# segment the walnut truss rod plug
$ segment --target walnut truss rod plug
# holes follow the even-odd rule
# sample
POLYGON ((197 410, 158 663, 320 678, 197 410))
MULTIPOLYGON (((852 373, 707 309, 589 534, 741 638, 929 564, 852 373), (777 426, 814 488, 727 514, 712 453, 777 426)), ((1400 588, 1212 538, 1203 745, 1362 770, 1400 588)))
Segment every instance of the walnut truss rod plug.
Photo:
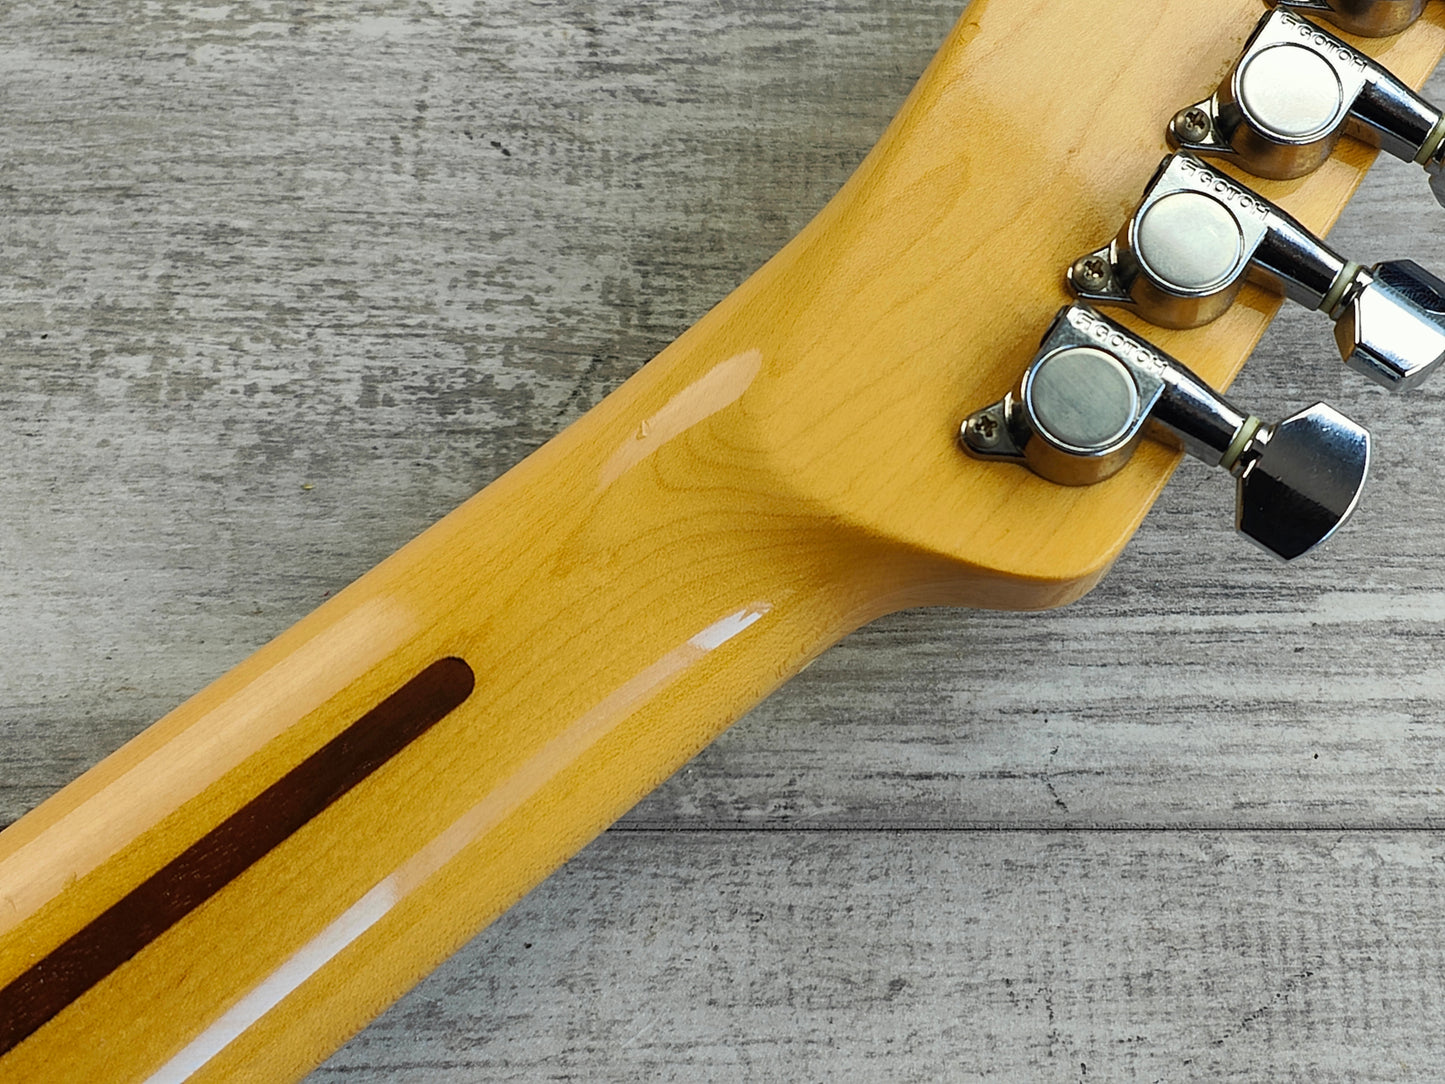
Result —
POLYGON ((1108 245, 1077 260, 1067 271, 1068 282, 1079 298, 1095 304, 1127 307, 1156 325, 1173 328, 1195 328, 1218 318, 1233 302, 1246 281, 1255 282, 1334 319, 1336 343, 1347 365, 1385 387, 1400 391, 1415 386, 1445 360, 1445 283, 1410 260, 1387 261, 1366 269, 1338 255, 1283 210, 1189 154, 1167 156, 1122 231, 1108 245))
POLYGON ((1315 170, 1328 158, 1345 133, 1398 158, 1424 166, 1438 202, 1445 202, 1445 116, 1389 71, 1314 24, 1280 9, 1263 17, 1234 67, 1211 97, 1179 111, 1171 122, 1168 134, 1173 145, 1202 156, 1221 156, 1254 175, 1275 179, 1297 178, 1315 170))
POLYGON ((1394 35, 1406 29, 1422 16, 1426 0, 1265 0, 1272 6, 1310 12, 1328 20, 1350 33, 1365 37, 1381 37, 1394 35))
POLYGON ((1070 486, 1100 482, 1121 470, 1142 438, 1147 436, 1183 450, 1206 463, 1229 471, 1236 479, 1236 528, 1258 545, 1286 561, 1305 554, 1330 537, 1354 511, 1368 471, 1371 441, 1366 430, 1326 405, 1319 403, 1270 426, 1243 412, 1214 391, 1184 365, 1088 307, 1076 304, 1060 310, 1018 385, 1004 399, 972 414, 960 428, 960 445, 974 457, 1018 462, 1050 481, 1070 486))

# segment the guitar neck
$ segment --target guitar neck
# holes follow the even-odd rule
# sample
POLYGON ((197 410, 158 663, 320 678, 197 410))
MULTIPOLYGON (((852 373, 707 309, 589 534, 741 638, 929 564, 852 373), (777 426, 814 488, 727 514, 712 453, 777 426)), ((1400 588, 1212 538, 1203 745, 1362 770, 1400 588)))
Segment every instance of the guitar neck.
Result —
POLYGON ((15 1080, 141 1078, 168 1064, 233 1079, 241 1065, 262 1080, 289 1077, 315 1062, 660 782, 740 714, 833 641, 876 613, 906 600, 912 570, 845 526, 823 523, 748 449, 754 427, 765 424, 769 358, 703 326, 579 423, 323 607, 1 835, 0 876, 10 906, 0 913, 0 1078, 15 1080), (115 1021, 124 1043, 93 1043, 97 1019, 115 1021))
MULTIPOLYGON (((680 766, 729 723, 845 633, 885 611, 942 598, 1042 607, 1079 595, 1093 576, 1019 585, 881 540, 845 501, 798 491, 788 455, 823 446, 795 402, 780 394, 779 369, 829 365, 828 339, 801 344, 776 304, 817 263, 861 258, 829 240, 845 235, 819 224, 586 417, 310 616, 0 835, 0 876, 10 907, 0 914, 0 1079, 186 1078, 289 1078, 316 1062, 680 766), (96 1020, 111 1021, 115 1041, 95 1044, 96 1020)), ((823 288, 808 303, 824 312, 844 304, 823 288)))

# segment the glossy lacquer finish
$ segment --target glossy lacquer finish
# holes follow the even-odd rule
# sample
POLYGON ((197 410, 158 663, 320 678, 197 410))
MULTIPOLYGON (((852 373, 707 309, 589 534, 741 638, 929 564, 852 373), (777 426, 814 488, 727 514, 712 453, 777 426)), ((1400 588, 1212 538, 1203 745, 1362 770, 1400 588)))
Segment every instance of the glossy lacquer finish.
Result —
MULTIPOLYGON (((953 444, 959 419, 1013 384, 1063 295, 1060 268, 1118 226, 1162 156, 1167 117, 1218 84, 1259 15, 1254 0, 977 0, 861 171, 800 237, 597 409, 356 584, 0 836, 0 985, 9 986, 243 810, 439 660, 460 659, 475 680, 464 697, 221 885, 0 1057, 0 1080, 287 1080, 305 1071, 817 653, 862 622, 903 605, 946 602, 985 607, 1048 607, 1077 598, 1108 568, 1174 465, 1168 452, 1149 446, 1119 476, 1088 490, 1061 489, 1014 467, 970 461, 953 444)), ((1215 384, 1227 383, 1268 321, 1275 302, 1251 292, 1210 329, 1156 340, 1215 384)), ((1313 229, 1326 229, 1352 191, 1370 154, 1351 144, 1309 179, 1260 187, 1313 229)), ((1402 37, 1369 45, 1405 78, 1418 85, 1445 47, 1434 13, 1402 37)))

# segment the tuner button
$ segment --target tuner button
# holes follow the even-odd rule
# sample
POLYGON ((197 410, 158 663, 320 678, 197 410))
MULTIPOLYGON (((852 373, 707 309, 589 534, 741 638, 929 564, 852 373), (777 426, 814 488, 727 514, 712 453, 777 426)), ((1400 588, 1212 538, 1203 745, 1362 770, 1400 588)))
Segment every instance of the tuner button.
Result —
POLYGON ((1429 172, 1429 184, 1432 193, 1441 206, 1445 208, 1445 164, 1441 160, 1442 151, 1437 151, 1426 167, 1429 172))
POLYGON ((1303 555, 1325 541, 1348 519, 1357 504, 1367 476, 1370 457, 1370 439, 1367 431, 1325 404, 1317 404, 1271 427, 1262 428, 1249 442, 1233 469, 1237 477, 1237 530, 1268 551, 1287 561, 1303 555))
POLYGON ((1422 381, 1445 359, 1445 283, 1411 260, 1385 262, 1357 276, 1355 288, 1348 293, 1335 327, 1336 341, 1348 366, 1391 390, 1408 390, 1422 381))

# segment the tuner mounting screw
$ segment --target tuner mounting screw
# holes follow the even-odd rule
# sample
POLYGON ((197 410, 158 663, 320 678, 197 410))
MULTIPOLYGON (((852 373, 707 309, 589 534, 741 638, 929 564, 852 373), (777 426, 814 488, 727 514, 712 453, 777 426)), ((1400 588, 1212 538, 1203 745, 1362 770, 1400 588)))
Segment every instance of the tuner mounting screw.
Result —
POLYGON ((1096 254, 1090 254, 1078 260, 1073 267, 1073 279, 1078 288, 1087 292, 1096 292, 1104 290, 1110 285, 1111 275, 1108 261, 1096 254))
POLYGON ((997 443, 1000 429, 998 421, 989 413, 982 413, 973 417, 970 421, 970 427, 978 442, 985 446, 991 446, 997 443))
POLYGON ((1208 141, 1212 131, 1212 121, 1208 114, 1202 109, 1196 106, 1183 109, 1173 118, 1172 125, 1175 136, 1183 143, 1198 144, 1208 141))

